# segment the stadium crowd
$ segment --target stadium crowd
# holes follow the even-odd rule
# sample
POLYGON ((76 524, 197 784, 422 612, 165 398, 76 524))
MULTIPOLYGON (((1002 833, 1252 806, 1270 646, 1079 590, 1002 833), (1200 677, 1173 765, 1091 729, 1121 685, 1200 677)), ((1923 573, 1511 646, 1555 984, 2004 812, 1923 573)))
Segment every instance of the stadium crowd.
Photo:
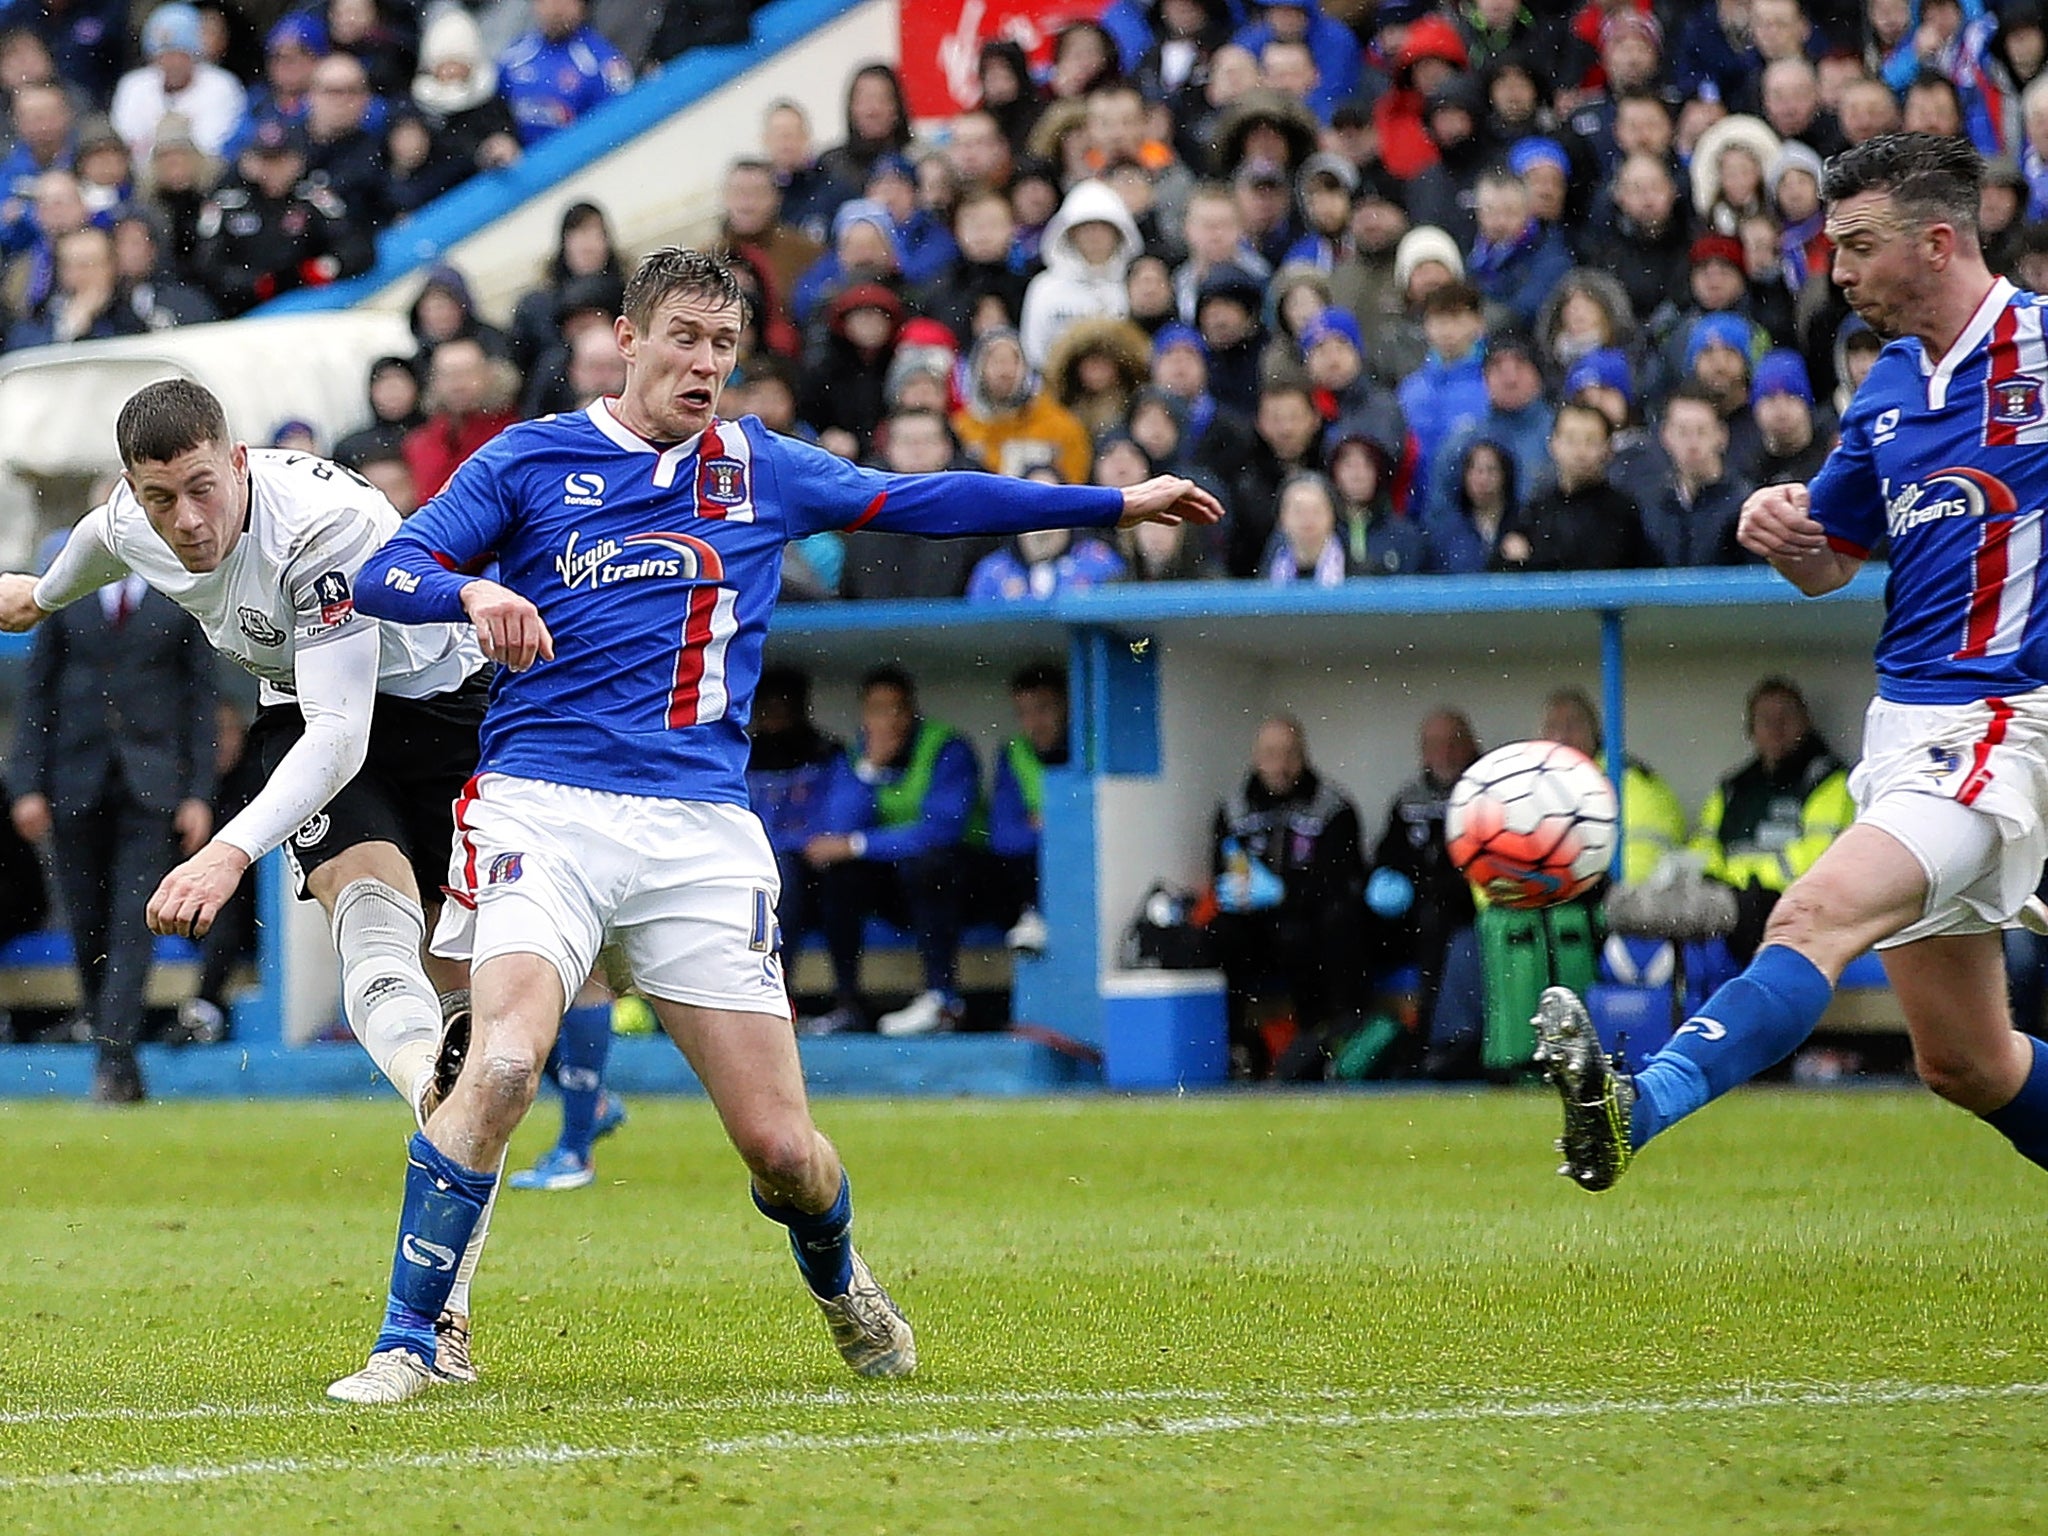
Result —
MULTIPOLYGON (((1219 577, 1321 585, 1378 574, 1683 566, 1742 562, 1732 522, 1748 488, 1809 476, 1831 445, 1835 414, 1879 348, 1834 287, 1818 198, 1823 157, 1894 126, 1967 134, 1991 159, 1981 224, 1994 267, 2030 287, 2048 279, 2048 38, 2036 0, 1985 10, 1979 0, 1730 0, 1688 9, 1639 0, 1556 5, 1116 0, 1101 18, 1061 28, 1042 71, 1009 41, 980 50, 980 106, 919 130, 891 66, 861 66, 846 87, 848 138, 821 151, 796 103, 767 111, 759 152, 725 168, 719 233, 760 302, 726 408, 896 470, 963 466, 1119 486, 1170 468, 1215 489, 1233 514, 1218 533, 1146 528, 1117 543, 1035 534, 1000 547, 818 537, 790 561, 791 595, 1028 600, 1092 583, 1219 577)), ((362 0, 279 16, 238 78, 240 15, 171 1, 133 19, 118 5, 26 8, 0 42, 13 133, 1 230, 9 348, 240 313, 276 293, 361 269, 375 233, 480 167, 501 164, 687 44, 745 18, 548 0, 387 13, 362 0), (137 37, 131 69, 80 43, 90 16, 106 38, 137 37)), ((326 446, 411 506, 502 425, 615 389, 620 366, 608 341, 623 276, 603 210, 569 208, 557 249, 505 328, 480 318, 460 272, 434 270, 411 312, 419 350, 373 369, 363 431, 326 446)))

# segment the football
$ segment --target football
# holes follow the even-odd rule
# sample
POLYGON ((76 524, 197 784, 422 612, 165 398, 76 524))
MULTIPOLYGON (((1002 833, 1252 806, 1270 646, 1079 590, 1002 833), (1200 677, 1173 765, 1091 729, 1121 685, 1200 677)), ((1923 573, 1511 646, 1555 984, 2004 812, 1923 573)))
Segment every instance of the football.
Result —
POLYGON ((1525 741, 1504 746, 1482 756, 1464 772, 1449 799, 1446 822, 1447 847, 1453 863, 1497 905, 1523 909, 1547 907, 1584 893, 1608 870, 1616 843, 1618 816, 1615 796, 1608 778, 1591 759, 1568 745, 1546 741, 1525 741))

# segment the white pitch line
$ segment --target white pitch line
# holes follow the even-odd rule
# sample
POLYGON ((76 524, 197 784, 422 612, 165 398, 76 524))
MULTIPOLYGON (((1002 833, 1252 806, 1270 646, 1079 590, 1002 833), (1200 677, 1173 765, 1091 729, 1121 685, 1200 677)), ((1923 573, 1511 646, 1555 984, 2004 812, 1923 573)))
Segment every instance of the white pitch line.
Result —
POLYGON ((688 1457, 726 1458, 776 1452, 824 1453, 929 1447, 985 1447, 1029 1444, 1217 1436, 1272 1429, 1344 1430, 1429 1424, 1758 1413, 1789 1408, 1863 1408, 2048 1397, 2048 1382, 1999 1386, 1852 1384, 1668 1398, 1601 1397, 1571 1400, 1503 1401, 1319 1413, 1277 1410, 1218 1412, 1184 1417, 1115 1420, 1099 1424, 937 1428, 833 1435, 779 1432, 677 1445, 576 1446, 551 1444, 364 1457, 274 1457, 226 1463, 172 1464, 103 1471, 0 1478, 0 1492, 101 1488, 185 1486, 239 1479, 436 1469, 450 1466, 543 1467, 585 1462, 688 1457))

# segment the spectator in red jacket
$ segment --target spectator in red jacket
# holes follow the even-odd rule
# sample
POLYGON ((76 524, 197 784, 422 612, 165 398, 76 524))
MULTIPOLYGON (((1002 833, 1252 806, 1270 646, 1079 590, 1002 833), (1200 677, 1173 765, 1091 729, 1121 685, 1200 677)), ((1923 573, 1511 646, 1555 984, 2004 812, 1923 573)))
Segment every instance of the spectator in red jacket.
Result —
POLYGON ((428 393, 429 418, 405 437, 401 448, 422 501, 440 492, 465 458, 519 417, 509 406, 509 394, 502 371, 474 337, 458 336, 442 343, 433 353, 428 393))
POLYGON ((1380 161, 1391 174, 1405 182, 1437 162, 1439 152, 1425 125, 1425 102, 1431 90, 1470 66, 1466 44, 1453 23, 1442 16, 1431 14, 1410 25, 1401 44, 1393 86, 1373 107, 1373 122, 1377 131, 1380 161))

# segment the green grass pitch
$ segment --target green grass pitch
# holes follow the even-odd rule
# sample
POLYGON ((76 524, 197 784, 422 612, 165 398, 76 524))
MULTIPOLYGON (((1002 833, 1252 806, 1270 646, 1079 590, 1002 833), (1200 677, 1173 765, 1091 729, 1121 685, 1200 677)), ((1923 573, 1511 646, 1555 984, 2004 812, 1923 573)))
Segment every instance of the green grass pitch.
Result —
MULTIPOLYGON (((0 1107, 0 1532, 27 1533, 740 1532, 1321 1533, 2015 1533, 2048 1531, 2047 1183, 1983 1126, 1921 1094, 1745 1092, 1660 1141, 1612 1194, 1590 1198, 1551 1175, 1552 1101, 1533 1092, 1454 1096, 1232 1096, 1184 1101, 824 1102, 819 1113, 853 1168, 862 1247, 918 1326, 924 1367, 912 1383, 866 1385, 845 1372, 702 1101, 636 1101, 627 1131, 600 1148, 598 1186, 575 1194, 506 1193, 478 1294, 476 1350, 486 1378, 393 1411, 327 1405, 323 1385, 359 1363, 381 1308, 405 1126, 394 1103, 0 1107)), ((553 1128, 546 1104, 513 1148, 528 1160, 553 1128)))

